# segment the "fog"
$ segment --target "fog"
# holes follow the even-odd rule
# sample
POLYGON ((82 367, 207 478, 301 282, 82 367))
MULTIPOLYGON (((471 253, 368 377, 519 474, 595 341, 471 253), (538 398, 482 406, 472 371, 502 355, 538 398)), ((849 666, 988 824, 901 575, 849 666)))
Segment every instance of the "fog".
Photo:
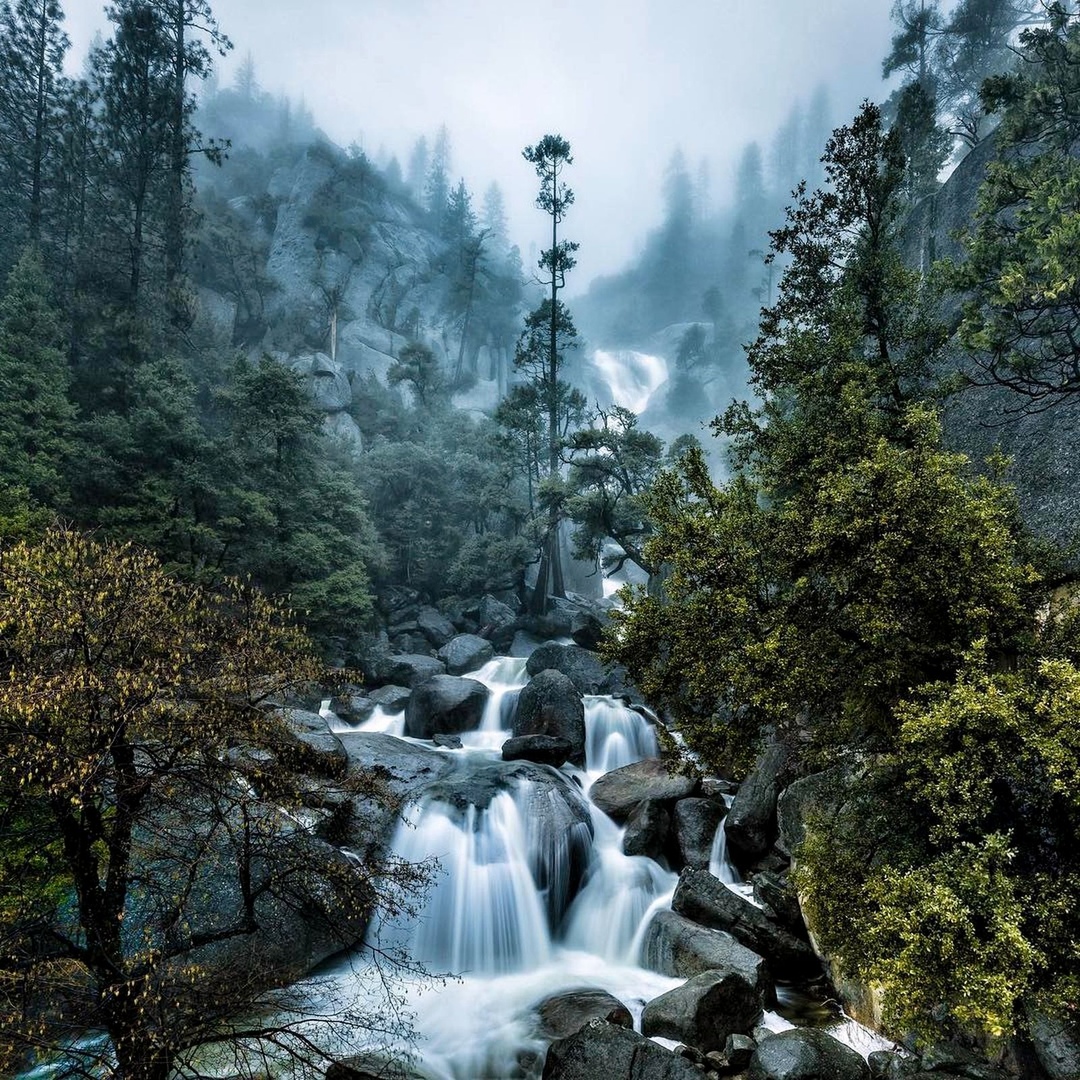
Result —
MULTIPOLYGON (((416 138, 446 124, 453 140, 452 176, 463 176, 478 198, 493 179, 504 189, 513 237, 528 258, 531 244, 544 242, 543 216, 532 207, 536 182, 520 151, 548 131, 559 132, 571 141, 576 162, 567 177, 578 196, 564 233, 582 244, 570 291, 581 292, 593 276, 619 270, 659 218, 664 170, 675 148, 681 148, 692 170, 707 157, 714 200, 724 199, 738 152, 755 138, 765 146, 796 100, 827 84, 836 123, 851 117, 863 97, 881 98, 880 64, 890 39, 889 0, 771 0, 555 0, 545 5, 509 0, 213 0, 214 11, 236 48, 219 66, 224 86, 250 50, 262 88, 306 101, 320 127, 339 144, 359 143, 369 155, 396 154, 403 165, 416 138)), ((95 0, 67 0, 72 65, 78 66, 94 31, 108 26, 95 0)))

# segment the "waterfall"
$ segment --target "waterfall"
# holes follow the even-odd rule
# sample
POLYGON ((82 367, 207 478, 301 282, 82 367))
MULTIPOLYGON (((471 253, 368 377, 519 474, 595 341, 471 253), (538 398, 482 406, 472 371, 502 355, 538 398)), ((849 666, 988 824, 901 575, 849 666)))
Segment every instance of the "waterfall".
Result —
POLYGON ((667 363, 660 357, 631 350, 609 351, 596 349, 592 358, 595 367, 609 389, 612 403, 626 408, 635 413, 641 413, 648 404, 651 397, 668 377, 667 363))
POLYGON ((551 950, 547 916, 530 867, 528 830, 516 794, 501 791, 484 810, 471 805, 462 816, 450 807, 439 803, 421 803, 408 810, 393 845, 395 852, 408 861, 437 860, 439 871, 421 915, 408 927, 395 929, 408 937, 410 956, 432 970, 466 973, 500 973, 524 970, 547 963, 551 950))
POLYGON ((585 698, 586 745, 586 768, 589 773, 601 774, 659 753, 654 728, 640 713, 609 697, 590 696, 585 698))

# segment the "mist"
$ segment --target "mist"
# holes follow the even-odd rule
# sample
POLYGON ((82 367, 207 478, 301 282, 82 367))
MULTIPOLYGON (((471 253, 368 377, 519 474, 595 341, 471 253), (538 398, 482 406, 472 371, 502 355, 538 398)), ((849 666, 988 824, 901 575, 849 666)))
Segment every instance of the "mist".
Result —
MULTIPOLYGON (((891 35, 888 0, 841 0, 813 6, 802 0, 688 0, 675 6, 655 0, 558 0, 542 7, 518 0, 474 0, 465 6, 427 0, 321 0, 317 13, 293 0, 217 0, 212 7, 235 49, 218 64, 220 83, 227 86, 249 51, 262 89, 306 102, 323 132, 343 147, 355 143, 377 161, 393 155, 404 165, 414 141, 446 123, 452 140, 452 178, 462 177, 475 193, 496 180, 505 193, 512 237, 526 257, 545 241, 543 216, 533 209, 536 182, 520 151, 548 131, 567 137, 576 159, 567 176, 578 199, 566 222, 566 236, 581 242, 578 268, 568 282, 570 294, 581 293, 595 276, 615 272, 631 259, 660 217, 664 171, 675 149, 681 149, 692 171, 707 159, 714 206, 729 195, 736 159, 748 141, 767 143, 794 103, 826 85, 835 123, 850 119, 863 97, 882 97, 881 62, 891 35)), ((86 0, 67 10, 72 66, 79 66, 95 30, 107 30, 103 9, 86 0)))

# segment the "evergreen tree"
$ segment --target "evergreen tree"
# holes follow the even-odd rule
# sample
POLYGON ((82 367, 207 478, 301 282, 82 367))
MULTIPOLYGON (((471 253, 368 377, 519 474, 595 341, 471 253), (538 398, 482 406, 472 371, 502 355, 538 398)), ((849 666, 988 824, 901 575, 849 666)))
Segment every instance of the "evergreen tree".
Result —
POLYGON ((486 231, 493 250, 500 255, 509 248, 509 234, 505 206, 505 201, 501 188, 493 181, 485 191, 481 215, 481 225, 486 231))
POLYGON ((27 241, 36 246, 42 240, 42 227, 55 177, 60 137, 59 122, 66 90, 62 67, 69 41, 62 28, 64 15, 58 0, 6 0, 0 8, 0 193, 5 249, 0 255, 6 268, 17 255, 20 245, 27 241))
POLYGON ((569 311, 559 297, 567 273, 575 266, 578 243, 559 239, 559 228, 575 196, 562 177, 566 167, 573 163, 570 144, 559 135, 549 134, 522 152, 526 161, 533 165, 541 185, 535 204, 551 221, 551 246, 541 254, 538 265, 547 276, 543 283, 550 292, 543 304, 529 315, 516 350, 515 363, 538 389, 546 420, 546 455, 545 468, 548 484, 545 496, 546 528, 532 605, 537 614, 547 611, 549 596, 565 596, 559 535, 561 515, 560 470, 562 441, 569 429, 575 399, 559 376, 567 350, 576 346, 577 332, 569 311))
POLYGON ((447 129, 444 124, 438 131, 425 181, 424 196, 424 204, 435 232, 441 232, 450 194, 449 172, 451 162, 450 137, 447 129))

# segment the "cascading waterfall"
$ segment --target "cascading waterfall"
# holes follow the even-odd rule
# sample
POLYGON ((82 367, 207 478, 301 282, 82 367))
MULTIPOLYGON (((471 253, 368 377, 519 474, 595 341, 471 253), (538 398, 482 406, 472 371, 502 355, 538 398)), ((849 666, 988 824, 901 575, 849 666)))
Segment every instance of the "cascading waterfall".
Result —
MULTIPOLYGON (((457 766, 449 781, 437 785, 407 809, 392 846, 405 860, 437 859, 440 873, 419 917, 406 925, 383 925, 372 930, 374 944, 404 944, 413 958, 433 972, 453 971, 458 977, 436 987, 420 980, 404 987, 404 1001, 423 1040, 418 1049, 426 1073, 439 1080, 496 1080, 539 1075, 545 1044, 536 1027, 534 1008, 546 996, 588 986, 606 990, 624 1003, 638 1022, 644 1003, 682 982, 638 966, 644 932, 655 911, 669 907, 678 876, 646 856, 627 856, 622 850, 624 829, 582 798, 601 774, 657 753, 656 729, 644 715, 609 697, 586 697, 586 767, 520 772, 502 764, 498 749, 511 732, 517 696, 527 681, 524 659, 500 657, 467 676, 485 683, 491 692, 479 730, 462 735, 465 751, 445 751, 457 766)), ((371 972, 361 955, 309 984, 311 1000, 365 1005, 371 972)), ((723 822, 714 840, 710 870, 742 896, 750 893, 727 856, 723 822)), ((394 731, 392 724, 377 710, 362 729, 394 731)), ((775 1031, 791 1025, 774 1013, 765 1020, 775 1031)), ((335 1054, 357 1053, 363 1046, 337 1044, 335 1054)))
POLYGON ((608 351, 596 350, 592 356, 593 364, 609 389, 612 402, 640 414, 648 404, 651 397, 669 376, 666 362, 660 357, 631 350, 608 351))

